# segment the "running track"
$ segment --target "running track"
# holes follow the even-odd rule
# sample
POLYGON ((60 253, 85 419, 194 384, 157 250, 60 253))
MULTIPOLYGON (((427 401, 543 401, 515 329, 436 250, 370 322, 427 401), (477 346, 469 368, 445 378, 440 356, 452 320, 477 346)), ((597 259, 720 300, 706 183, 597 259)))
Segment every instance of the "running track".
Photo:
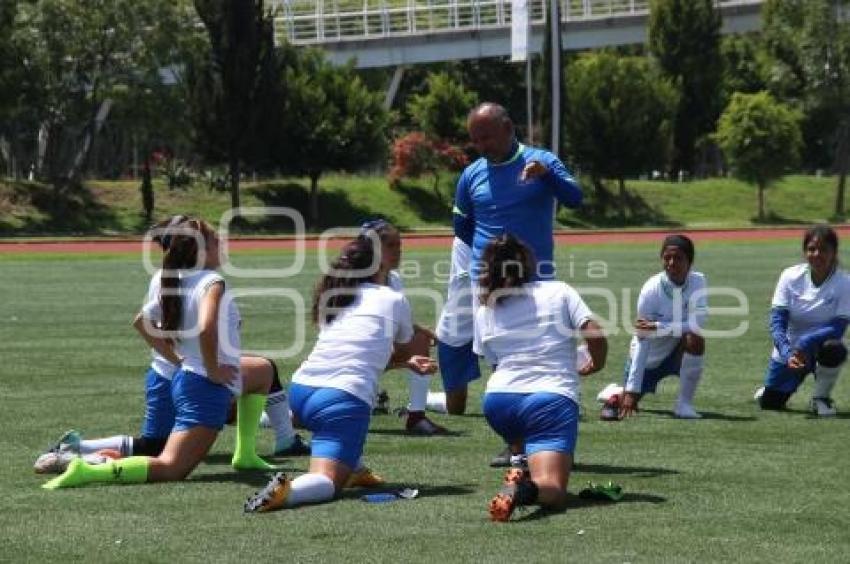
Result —
MULTIPOLYGON (((557 244, 571 245, 633 243, 655 242, 668 233, 675 232, 686 233, 696 241, 747 241, 798 238, 802 235, 803 227, 784 228, 758 228, 703 230, 605 231, 589 231, 559 232, 555 234, 557 244)), ((52 240, 32 240, 26 241, 0 240, 0 254, 15 253, 25 254, 34 253, 132 253, 140 251, 141 239, 115 239, 109 240, 79 239, 58 241, 52 240)), ((289 250, 295 248, 296 242, 293 238, 263 239, 240 238, 232 240, 229 246, 232 251, 270 249, 289 250)), ((403 236, 406 248, 449 247, 452 239, 450 234, 422 234, 408 233, 403 236)), ((305 242, 306 248, 317 249, 319 238, 309 237, 305 242)), ((850 235, 850 226, 835 227, 840 236, 850 235)), ((343 239, 332 241, 332 246, 340 246, 343 239)))

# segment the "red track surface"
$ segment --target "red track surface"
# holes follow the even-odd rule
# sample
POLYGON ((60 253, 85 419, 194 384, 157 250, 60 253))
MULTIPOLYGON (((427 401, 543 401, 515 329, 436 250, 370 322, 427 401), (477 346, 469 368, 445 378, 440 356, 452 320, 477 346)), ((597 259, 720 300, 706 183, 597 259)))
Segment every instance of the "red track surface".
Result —
MULTIPOLYGON (((561 232, 556 234, 556 243, 561 244, 573 244, 636 243, 657 241, 666 234, 673 232, 685 232, 696 241, 741 241, 764 240, 801 237, 803 228, 790 228, 695 230, 619 231, 589 231, 561 232)), ((26 241, 0 240, 0 253, 132 253, 141 251, 141 243, 140 239, 102 240, 82 240, 54 241, 50 240, 26 241)), ((246 239, 233 239, 230 243, 230 250, 284 249, 295 249, 296 241, 291 238, 269 239, 246 239)), ((449 247, 451 240, 451 235, 430 235, 406 234, 404 238, 406 248, 435 247, 449 247)), ((319 239, 312 237, 303 242, 307 248, 313 249, 318 246, 319 239)), ((836 228, 840 235, 850 235, 850 226, 836 228)), ((333 246, 341 245, 341 240, 331 242, 333 246)))

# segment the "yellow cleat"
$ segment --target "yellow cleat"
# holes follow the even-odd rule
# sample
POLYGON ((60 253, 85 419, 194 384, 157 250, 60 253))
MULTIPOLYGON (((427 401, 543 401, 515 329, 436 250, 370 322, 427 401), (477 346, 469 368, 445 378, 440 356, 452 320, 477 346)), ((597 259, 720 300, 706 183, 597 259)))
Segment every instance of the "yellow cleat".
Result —
POLYGON ((383 485, 386 481, 380 475, 373 473, 368 467, 364 467, 359 470, 352 472, 344 487, 346 488, 365 487, 373 487, 383 485))

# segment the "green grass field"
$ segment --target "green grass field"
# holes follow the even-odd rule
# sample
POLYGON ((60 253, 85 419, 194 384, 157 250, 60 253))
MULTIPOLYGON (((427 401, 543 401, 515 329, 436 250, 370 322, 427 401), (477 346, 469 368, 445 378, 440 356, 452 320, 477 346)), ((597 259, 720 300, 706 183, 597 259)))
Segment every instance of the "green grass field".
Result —
MULTIPOLYGON (((236 473, 228 466, 235 431, 226 428, 206 461, 185 482, 172 484, 104 486, 49 492, 38 488, 45 479, 33 474, 30 466, 38 453, 67 428, 76 427, 89 437, 137 432, 141 420, 147 351, 129 325, 147 286, 147 277, 137 256, 52 256, 0 255, 0 275, 6 295, 0 307, 0 443, 4 455, 0 461, 0 561, 220 562, 375 562, 380 561, 507 562, 846 562, 850 547, 850 496, 846 480, 850 381, 839 380, 835 396, 841 413, 835 420, 815 420, 804 411, 812 385, 808 381, 784 413, 760 413, 750 398, 761 379, 769 350, 765 319, 777 273, 800 257, 797 239, 754 243, 703 243, 697 250, 697 268, 706 273, 712 285, 740 288, 749 299, 749 330, 740 338, 708 340, 706 373, 695 403, 707 417, 699 421, 678 421, 669 416, 678 383, 666 380, 656 396, 645 399, 640 417, 621 423, 599 422, 594 396, 606 383, 620 379, 628 338, 622 331, 612 336, 608 367, 585 382, 577 462, 569 490, 575 494, 587 480, 620 482, 628 494, 620 504, 587 504, 573 497, 567 512, 547 515, 533 509, 517 514, 512 524, 489 523, 485 506, 498 487, 502 473, 486 465, 502 445, 480 415, 481 381, 473 386, 471 412, 463 417, 434 416, 457 434, 439 438, 409 438, 395 416, 374 417, 366 449, 367 462, 392 483, 418 486, 422 496, 414 501, 372 505, 360 502, 356 490, 333 503, 261 515, 242 515, 242 501, 267 480, 263 473, 236 473)), ((616 291, 631 289, 631 310, 641 283, 658 268, 655 245, 623 244, 559 249, 561 276, 579 287, 596 285, 616 291), (591 280, 586 270, 590 260, 606 261, 606 278, 591 280)), ((291 304, 279 298, 242 298, 245 348, 268 348, 292 344, 297 326, 291 304)), ((235 287, 288 287, 300 290, 307 298, 318 269, 312 254, 302 275, 286 280, 233 280, 235 287)), ((285 253, 245 253, 234 257, 237 266, 285 266, 293 257, 285 253)), ((396 371, 383 379, 395 407, 406 401, 404 378, 396 371)), ((404 259, 420 261, 427 273, 447 250, 411 250, 404 259)), ((408 288, 443 289, 430 273, 406 280, 408 288)), ((434 323, 426 299, 413 299, 420 322, 434 323)), ((306 469, 306 459, 277 460, 285 469, 297 473, 306 469)), ((711 328, 733 328, 742 318, 714 316, 711 328)), ((292 371, 305 353, 280 362, 284 376, 292 371)), ((261 447, 272 448, 271 432, 263 431, 261 447)), ((590 305, 602 313, 602 301, 589 298, 590 305)), ((733 305, 717 299, 711 306, 733 305)))
MULTIPOLYGON (((91 181, 85 189, 57 196, 51 187, 30 183, 7 184, 0 180, 0 236, 94 235, 139 234, 149 226, 144 219, 138 181, 91 181)), ((587 182, 584 187, 587 205, 583 210, 560 210, 557 221, 564 226, 591 228, 633 226, 742 227, 756 224, 756 189, 733 179, 713 178, 691 182, 629 181, 625 220, 612 208, 601 214, 593 208, 594 190, 587 182)), ((404 229, 446 229, 451 223, 451 205, 456 175, 447 172, 440 177, 439 196, 434 191, 428 178, 405 182, 393 190, 383 176, 327 174, 320 181, 320 228, 358 224, 369 218, 384 217, 404 229)), ((832 217, 836 178, 797 175, 784 178, 766 192, 767 224, 805 224, 825 221, 832 217)), ((169 190, 158 179, 155 183, 155 218, 162 218, 178 213, 187 213, 215 221, 230 207, 230 194, 211 190, 201 181, 188 188, 169 190)), ((241 191, 242 206, 286 206, 297 210, 307 217, 309 184, 306 179, 279 179, 255 183, 245 182, 241 191)), ((260 220, 249 225, 250 232, 277 233, 292 231, 291 223, 260 220)))

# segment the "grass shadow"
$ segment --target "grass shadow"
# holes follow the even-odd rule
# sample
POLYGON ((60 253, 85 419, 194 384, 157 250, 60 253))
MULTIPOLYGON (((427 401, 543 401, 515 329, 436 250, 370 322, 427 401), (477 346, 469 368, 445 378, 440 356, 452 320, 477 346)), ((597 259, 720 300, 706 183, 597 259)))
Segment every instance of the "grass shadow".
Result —
POLYGON ((273 473, 266 471, 234 471, 230 472, 223 472, 199 475, 190 477, 187 482, 212 483, 233 483, 242 484, 256 488, 263 488, 269 481, 273 473))
POLYGON ((760 219, 756 216, 752 216, 750 220, 753 224, 760 225, 799 225, 808 223, 806 220, 788 217, 777 213, 771 210, 768 210, 765 215, 764 219, 760 219))
POLYGON ((70 183, 60 186, 55 186, 33 182, 21 181, 4 185, 0 191, 0 207, 7 205, 17 208, 31 210, 15 224, 10 220, 4 220, 3 216, 10 217, 14 214, 0 214, 0 233, 13 233, 17 235, 31 235, 48 233, 69 234, 98 234, 108 231, 117 231, 123 229, 114 211, 100 201, 91 189, 83 185, 70 183))
POLYGON ((619 466, 613 465, 595 464, 575 463, 573 467, 573 473, 610 474, 617 474, 630 475, 636 477, 643 477, 647 478, 667 475, 680 474, 677 470, 655 467, 619 466))
POLYGON ((369 429, 369 434, 393 436, 405 436, 413 439, 426 438, 453 437, 461 437, 469 434, 465 432, 447 430, 446 432, 433 435, 416 434, 410 433, 404 429, 369 429))
POLYGON ((594 227, 638 227, 643 226, 666 227, 681 227, 683 223, 671 219, 659 208, 650 204, 644 197, 637 193, 626 190, 624 198, 620 196, 619 191, 614 192, 601 185, 597 184, 594 188, 585 190, 586 197, 584 205, 578 210, 572 213, 559 213, 558 218, 559 223, 569 226, 594 227))
POLYGON ((439 198, 432 189, 427 189, 421 186, 399 182, 394 190, 404 196, 406 205, 415 212, 422 220, 430 222, 442 222, 448 225, 451 223, 452 215, 452 195, 444 195, 441 190, 439 198))
POLYGON ((589 499, 584 499, 572 494, 568 494, 567 506, 562 509, 557 509, 538 507, 532 512, 513 520, 515 522, 534 521, 551 517, 578 509, 600 506, 611 506, 624 503, 648 503, 657 504, 666 502, 667 498, 653 494, 643 493, 626 493, 618 502, 589 499))
MULTIPOLYGON (((850 419, 850 412, 838 413, 836 415, 829 417, 819 417, 807 409, 791 408, 785 408, 779 411, 780 413, 784 413, 803 416, 804 419, 850 419)), ((775 410, 763 410, 761 411, 775 412, 775 410)))
MULTIPOLYGON (((204 459, 205 464, 225 464, 229 466, 231 461, 232 455, 227 453, 216 453, 212 454, 208 454, 204 459)), ((305 465, 309 462, 310 457, 307 456, 303 457, 277 457, 269 455, 262 457, 276 466, 280 466, 280 461, 286 460, 293 464, 294 461, 300 460, 304 461, 305 465)), ((289 471, 300 470, 300 468, 292 467, 282 467, 277 470, 284 471, 289 471)))
MULTIPOLYGON (((358 226, 364 221, 374 217, 374 210, 353 204, 345 194, 335 191, 322 190, 320 180, 319 201, 319 225, 309 227, 314 230, 342 226, 358 226)), ((309 189, 295 182, 266 184, 245 189, 258 199, 264 206, 287 207, 296 210, 309 222, 309 189)), ((291 233, 295 230, 292 221, 286 217, 251 218, 239 225, 239 231, 245 233, 291 233)))
POLYGON ((470 495, 476 493, 476 489, 471 484, 415 485, 408 483, 386 483, 370 488, 354 488, 344 490, 338 497, 341 499, 358 499, 366 493, 396 492, 405 488, 414 488, 420 490, 417 498, 449 496, 470 495))
MULTIPOLYGON (((716 420, 738 422, 753 422, 758 420, 755 416, 735 415, 712 412, 699 411, 703 420, 716 420)), ((641 409, 640 413, 647 413, 661 416, 672 419, 676 418, 672 412, 672 411, 660 409, 641 409)))

